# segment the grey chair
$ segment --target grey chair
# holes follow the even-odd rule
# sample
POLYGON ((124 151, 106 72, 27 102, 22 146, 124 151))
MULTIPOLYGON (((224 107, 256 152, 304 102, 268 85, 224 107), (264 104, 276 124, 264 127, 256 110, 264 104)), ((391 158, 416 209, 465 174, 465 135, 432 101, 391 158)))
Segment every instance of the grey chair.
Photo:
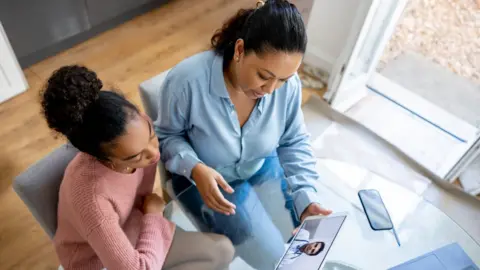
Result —
MULTIPOLYGON (((160 99, 159 94, 163 83, 167 75, 170 70, 168 70, 146 81, 142 82, 139 86, 139 90, 144 109, 147 115, 154 121, 158 118, 159 105, 158 104, 160 99)), ((163 188, 165 188, 169 196, 172 198, 174 197, 173 191, 171 185, 169 181, 170 177, 169 173, 167 172, 163 163, 159 162, 158 166, 160 178, 161 183, 163 188)))
POLYGON ((61 182, 66 168, 69 163, 75 156, 79 152, 73 146, 66 144, 60 147, 36 163, 31 166, 24 172, 14 179, 13 188, 26 205, 32 214, 50 238, 53 238, 57 227, 57 215, 58 195, 61 182))

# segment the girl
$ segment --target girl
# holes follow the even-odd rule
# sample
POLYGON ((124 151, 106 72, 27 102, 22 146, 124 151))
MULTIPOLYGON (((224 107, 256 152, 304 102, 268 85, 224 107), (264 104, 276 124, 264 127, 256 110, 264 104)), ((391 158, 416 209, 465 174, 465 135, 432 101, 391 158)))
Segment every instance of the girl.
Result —
POLYGON ((73 269, 98 270, 103 268, 132 270, 137 269, 167 269, 171 270, 190 269, 226 269, 233 256, 233 247, 227 238, 217 235, 183 231, 163 217, 165 202, 157 195, 152 193, 157 163, 160 159, 159 146, 149 118, 121 95, 112 91, 101 91, 102 83, 93 71, 81 66, 65 66, 54 72, 43 91, 41 104, 44 116, 50 128, 64 135, 80 152, 67 167, 60 189, 58 211, 58 228, 53 241, 60 260, 65 269, 73 269))

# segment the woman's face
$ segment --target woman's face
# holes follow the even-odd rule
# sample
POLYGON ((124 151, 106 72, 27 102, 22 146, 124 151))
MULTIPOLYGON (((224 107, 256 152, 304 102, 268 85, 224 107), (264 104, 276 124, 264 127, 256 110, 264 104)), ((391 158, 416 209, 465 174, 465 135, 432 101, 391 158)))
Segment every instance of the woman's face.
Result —
POLYGON ((125 134, 117 138, 106 146, 110 161, 115 167, 126 168, 143 168, 151 165, 159 161, 160 157, 159 147, 159 143, 153 128, 150 118, 144 114, 138 114, 130 119, 126 126, 126 130, 125 134))
POLYGON ((235 67, 235 74, 236 82, 248 97, 252 99, 257 99, 262 97, 267 94, 271 94, 277 89, 281 87, 290 77, 294 76, 301 64, 303 57, 303 53, 270 52, 266 52, 260 55, 253 52, 245 54, 243 40, 240 39, 236 41, 234 56, 232 62, 235 67))

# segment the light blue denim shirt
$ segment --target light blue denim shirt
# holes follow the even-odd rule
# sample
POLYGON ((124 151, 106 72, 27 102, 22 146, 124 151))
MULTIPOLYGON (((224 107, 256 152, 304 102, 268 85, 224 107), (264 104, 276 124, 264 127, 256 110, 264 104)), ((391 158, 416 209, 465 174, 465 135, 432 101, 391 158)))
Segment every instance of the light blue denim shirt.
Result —
POLYGON ((301 83, 298 75, 293 76, 280 88, 258 100, 256 106, 244 126, 240 127, 236 112, 225 85, 223 73, 223 57, 217 55, 212 51, 206 51, 184 60, 173 68, 166 77, 160 93, 158 118, 155 123, 155 130, 159 138, 163 161, 170 172, 182 175, 190 180, 192 169, 199 161, 215 169, 228 181, 249 178, 262 167, 265 157, 277 154, 284 171, 294 201, 296 213, 300 215, 310 203, 318 201, 314 184, 320 177, 315 169, 316 159, 311 148, 301 109, 301 83))

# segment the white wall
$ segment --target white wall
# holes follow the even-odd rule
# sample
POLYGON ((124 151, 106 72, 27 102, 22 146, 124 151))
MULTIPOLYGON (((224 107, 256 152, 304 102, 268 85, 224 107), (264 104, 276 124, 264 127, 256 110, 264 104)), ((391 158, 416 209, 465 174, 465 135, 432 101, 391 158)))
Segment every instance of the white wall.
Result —
POLYGON ((11 47, 5 32, 3 29, 1 22, 0 25, 0 103, 22 92, 26 91, 28 85, 25 78, 22 70, 19 65, 14 53, 11 47))
POLYGON ((305 62, 311 65, 319 67, 328 72, 330 72, 336 60, 340 55, 346 42, 352 28, 354 20, 361 3, 366 0, 315 0, 310 16, 307 27, 309 42, 305 59, 305 62))
POLYGON ((313 4, 315 0, 290 0, 291 3, 295 4, 298 9, 302 15, 302 17, 305 23, 307 23, 309 19, 309 16, 312 10, 313 4))

